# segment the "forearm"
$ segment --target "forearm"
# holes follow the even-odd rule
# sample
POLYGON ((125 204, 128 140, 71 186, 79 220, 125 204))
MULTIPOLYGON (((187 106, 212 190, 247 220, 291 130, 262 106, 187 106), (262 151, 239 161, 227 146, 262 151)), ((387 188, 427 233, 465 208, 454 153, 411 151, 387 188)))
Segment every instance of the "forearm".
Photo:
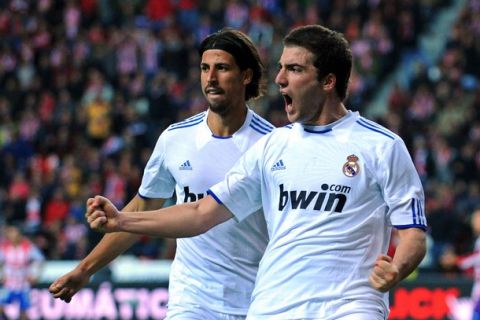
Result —
POLYGON ((118 216, 118 222, 117 227, 119 231, 156 236, 172 238, 178 238, 195 236, 205 232, 214 226, 231 218, 231 213, 223 206, 217 204, 210 196, 199 201, 191 203, 186 203, 154 211, 136 212, 121 212, 118 216))
POLYGON ((105 234, 104 236, 91 252, 80 262, 77 268, 90 275, 92 275, 107 265, 117 257, 122 254, 134 244, 139 239, 140 235, 125 233, 127 232, 118 232, 120 233, 105 234))
MULTIPOLYGON (((90 275, 92 275, 129 249, 140 237, 140 235, 123 232, 117 232, 119 233, 105 234, 104 236, 91 252, 81 261, 77 268, 90 275)), ((137 196, 136 196, 125 206, 123 210, 130 211, 136 211, 151 210, 159 208, 163 206, 165 199, 159 199, 146 201, 137 196)))
POLYGON ((399 273, 397 279, 401 281, 417 268, 424 257, 426 252, 426 240, 425 233, 422 229, 412 228, 411 229, 401 230, 399 231, 400 241, 396 249, 393 259, 393 263, 398 269, 399 273))

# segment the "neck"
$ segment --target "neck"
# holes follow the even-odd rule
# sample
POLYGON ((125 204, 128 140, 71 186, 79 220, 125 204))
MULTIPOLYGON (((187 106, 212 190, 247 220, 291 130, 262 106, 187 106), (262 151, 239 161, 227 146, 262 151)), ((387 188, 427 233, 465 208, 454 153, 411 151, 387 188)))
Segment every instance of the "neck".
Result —
POLYGON ((328 100, 319 111, 319 113, 310 121, 303 122, 307 125, 327 125, 336 121, 342 118, 348 114, 348 111, 343 103, 338 101, 329 103, 328 100))
POLYGON ((247 113, 247 108, 246 107, 242 108, 232 108, 232 110, 224 114, 220 114, 215 112, 210 109, 208 115, 207 124, 213 135, 222 137, 226 137, 231 136, 237 131, 238 131, 245 121, 247 113))

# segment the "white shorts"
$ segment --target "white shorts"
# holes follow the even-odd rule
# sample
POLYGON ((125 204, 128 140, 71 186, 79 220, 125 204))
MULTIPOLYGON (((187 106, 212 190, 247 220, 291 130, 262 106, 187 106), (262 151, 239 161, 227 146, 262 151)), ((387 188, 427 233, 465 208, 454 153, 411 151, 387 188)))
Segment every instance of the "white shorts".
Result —
POLYGON ((387 308, 381 306, 376 302, 369 300, 350 300, 343 299, 339 300, 318 303, 318 310, 314 311, 315 312, 310 311, 308 316, 302 315, 292 315, 288 313, 284 314, 267 316, 250 315, 246 318, 249 320, 288 320, 366 320, 386 320, 388 317, 388 312, 387 308))
POLYGON ((376 303, 369 300, 340 300, 340 304, 335 307, 335 311, 332 310, 332 315, 328 317, 328 319, 343 320, 349 320, 353 319, 358 320, 386 320, 388 317, 388 311, 386 311, 376 303))
POLYGON ((228 320, 245 320, 247 315, 235 315, 217 312, 200 306, 194 305, 189 305, 187 306, 169 306, 165 320, 228 320))

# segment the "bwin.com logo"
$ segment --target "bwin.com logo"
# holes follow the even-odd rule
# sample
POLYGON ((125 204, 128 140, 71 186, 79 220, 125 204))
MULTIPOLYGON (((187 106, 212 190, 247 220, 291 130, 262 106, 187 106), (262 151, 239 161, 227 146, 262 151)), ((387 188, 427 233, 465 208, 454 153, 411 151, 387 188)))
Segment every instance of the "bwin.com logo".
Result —
POLYGON ((271 171, 281 170, 285 170, 286 169, 286 165, 285 167, 283 160, 280 160, 278 161, 272 166, 271 171))

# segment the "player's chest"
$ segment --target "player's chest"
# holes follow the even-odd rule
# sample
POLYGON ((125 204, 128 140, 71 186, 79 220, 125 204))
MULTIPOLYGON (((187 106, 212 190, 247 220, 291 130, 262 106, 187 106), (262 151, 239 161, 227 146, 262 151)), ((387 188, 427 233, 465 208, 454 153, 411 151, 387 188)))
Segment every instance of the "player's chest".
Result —
POLYGON ((368 176, 365 169, 366 163, 366 158, 362 150, 355 145, 349 144, 339 144, 328 141, 321 143, 289 143, 288 147, 268 153, 264 163, 264 173, 267 181, 270 181, 275 184, 282 183, 294 186, 301 186, 321 186, 326 183, 331 184, 338 184, 348 186, 365 183, 368 176))
POLYGON ((227 172, 241 156, 245 150, 233 141, 214 141, 207 143, 180 147, 175 153, 169 154, 166 160, 166 167, 175 180, 177 185, 181 185, 197 186, 203 190, 222 180, 227 172))

